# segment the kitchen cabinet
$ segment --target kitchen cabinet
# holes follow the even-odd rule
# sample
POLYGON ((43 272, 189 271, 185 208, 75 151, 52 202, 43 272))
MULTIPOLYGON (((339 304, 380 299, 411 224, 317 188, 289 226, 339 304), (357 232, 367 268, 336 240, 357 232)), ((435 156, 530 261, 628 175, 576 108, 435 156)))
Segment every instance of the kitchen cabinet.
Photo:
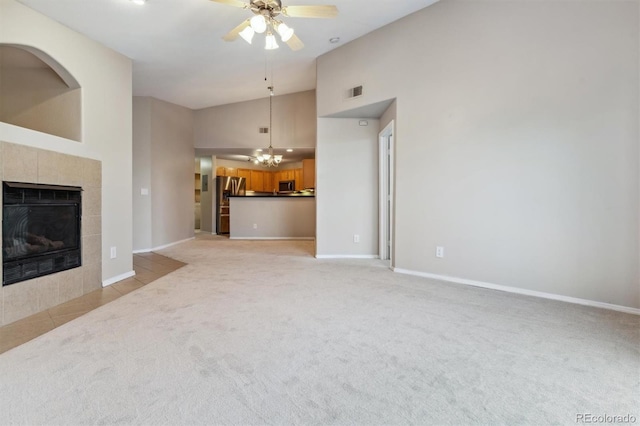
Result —
POLYGON ((216 175, 219 176, 238 176, 238 169, 234 168, 226 167, 217 167, 216 170, 216 175))
POLYGON ((293 170, 289 169, 290 170, 284 170, 280 171, 281 175, 281 176, 280 180, 284 180, 284 181, 288 180, 292 180, 294 179, 294 175, 293 170))
POLYGON ((277 192, 277 189, 274 184, 275 179, 274 178, 275 173, 273 172, 267 172, 265 171, 263 175, 263 185, 264 191, 271 192, 275 189, 277 192))
POLYGON ((248 190, 252 190, 251 175, 251 170, 249 169, 243 169, 239 168, 237 169, 236 169, 238 178, 239 177, 241 177, 245 178, 245 189, 248 190))
POLYGON ((278 185, 279 181, 284 180, 282 176, 282 172, 280 171, 275 171, 277 172, 273 172, 273 180, 274 180, 273 184, 276 190, 278 190, 278 185))
POLYGON ((315 159, 305 159, 302 161, 303 165, 303 188, 315 188, 315 159))
POLYGON ((250 173, 250 180, 251 184, 250 186, 251 190, 256 191, 264 191, 264 176, 265 172, 258 170, 251 170, 250 173))
POLYGON ((297 191, 301 190, 304 188, 303 181, 303 169, 294 169, 295 189, 297 191))

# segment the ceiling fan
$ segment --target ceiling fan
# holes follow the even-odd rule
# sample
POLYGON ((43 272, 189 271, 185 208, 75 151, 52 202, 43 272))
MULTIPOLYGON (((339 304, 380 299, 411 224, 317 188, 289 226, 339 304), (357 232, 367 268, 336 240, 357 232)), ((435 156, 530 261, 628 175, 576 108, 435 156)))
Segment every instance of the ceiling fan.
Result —
POLYGON ((273 32, 277 32, 283 41, 294 51, 301 49, 304 45, 291 28, 276 18, 281 14, 286 17, 319 18, 332 18, 337 16, 338 12, 337 7, 332 5, 302 5, 282 6, 281 0, 251 0, 247 3, 237 0, 210 0, 214 2, 251 10, 255 15, 251 18, 247 19, 224 36, 224 41, 234 41, 240 36, 250 44, 255 33, 263 33, 267 31, 265 49, 271 50, 279 47, 273 32))

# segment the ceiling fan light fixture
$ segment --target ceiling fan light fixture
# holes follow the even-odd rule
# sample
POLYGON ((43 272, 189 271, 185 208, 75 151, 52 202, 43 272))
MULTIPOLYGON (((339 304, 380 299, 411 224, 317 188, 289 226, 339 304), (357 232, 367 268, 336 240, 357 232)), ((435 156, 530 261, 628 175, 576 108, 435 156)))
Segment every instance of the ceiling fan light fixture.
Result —
POLYGON ((254 15, 250 20, 250 24, 253 30, 257 33, 261 33, 265 32, 267 28, 267 24, 264 16, 262 15, 254 15))
POLYGON ((270 32, 268 32, 268 33, 265 40, 265 49, 268 50, 273 50, 278 48, 279 47, 276 40, 275 36, 270 32))
POLYGON ((250 26, 248 26, 238 34, 247 42, 247 43, 252 44, 252 39, 255 33, 254 29, 250 26))
POLYGON ((295 31, 284 23, 279 23, 277 27, 277 31, 281 37, 281 38, 283 42, 287 42, 293 36, 294 32, 295 31))

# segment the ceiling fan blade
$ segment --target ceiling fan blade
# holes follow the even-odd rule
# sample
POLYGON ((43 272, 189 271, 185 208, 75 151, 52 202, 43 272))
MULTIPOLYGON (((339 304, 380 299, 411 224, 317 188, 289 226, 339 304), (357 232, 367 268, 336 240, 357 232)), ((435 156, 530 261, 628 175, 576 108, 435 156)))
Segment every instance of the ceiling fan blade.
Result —
POLYGON ((302 49, 304 46, 304 44, 296 34, 293 34, 291 38, 286 42, 287 44, 291 49, 291 50, 296 51, 302 49))
POLYGON ((247 19, 246 20, 226 34, 223 38, 226 41, 233 41, 237 39, 239 35, 240 32, 250 25, 250 21, 251 20, 247 19))
POLYGON ((219 3, 224 4, 240 8, 244 8, 245 9, 249 7, 249 5, 248 4, 238 0, 210 0, 217 3, 219 3))
POLYGON ((336 6, 330 5, 321 5, 313 6, 302 5, 298 6, 287 6, 282 8, 282 13, 286 16, 291 17, 314 18, 335 18, 338 14, 338 10, 336 6))

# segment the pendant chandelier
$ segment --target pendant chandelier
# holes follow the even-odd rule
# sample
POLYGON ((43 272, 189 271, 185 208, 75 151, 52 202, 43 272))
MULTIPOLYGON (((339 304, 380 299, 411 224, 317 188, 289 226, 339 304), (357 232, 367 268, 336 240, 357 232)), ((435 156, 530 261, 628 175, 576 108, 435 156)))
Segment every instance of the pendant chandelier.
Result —
POLYGON ((282 155, 274 155, 273 151, 272 142, 272 100, 274 95, 273 86, 269 86, 268 88, 270 92, 269 101, 269 126, 268 130, 269 134, 269 146, 267 150, 267 153, 263 153, 257 156, 255 162, 253 163, 258 164, 264 167, 278 167, 283 157, 282 155))

